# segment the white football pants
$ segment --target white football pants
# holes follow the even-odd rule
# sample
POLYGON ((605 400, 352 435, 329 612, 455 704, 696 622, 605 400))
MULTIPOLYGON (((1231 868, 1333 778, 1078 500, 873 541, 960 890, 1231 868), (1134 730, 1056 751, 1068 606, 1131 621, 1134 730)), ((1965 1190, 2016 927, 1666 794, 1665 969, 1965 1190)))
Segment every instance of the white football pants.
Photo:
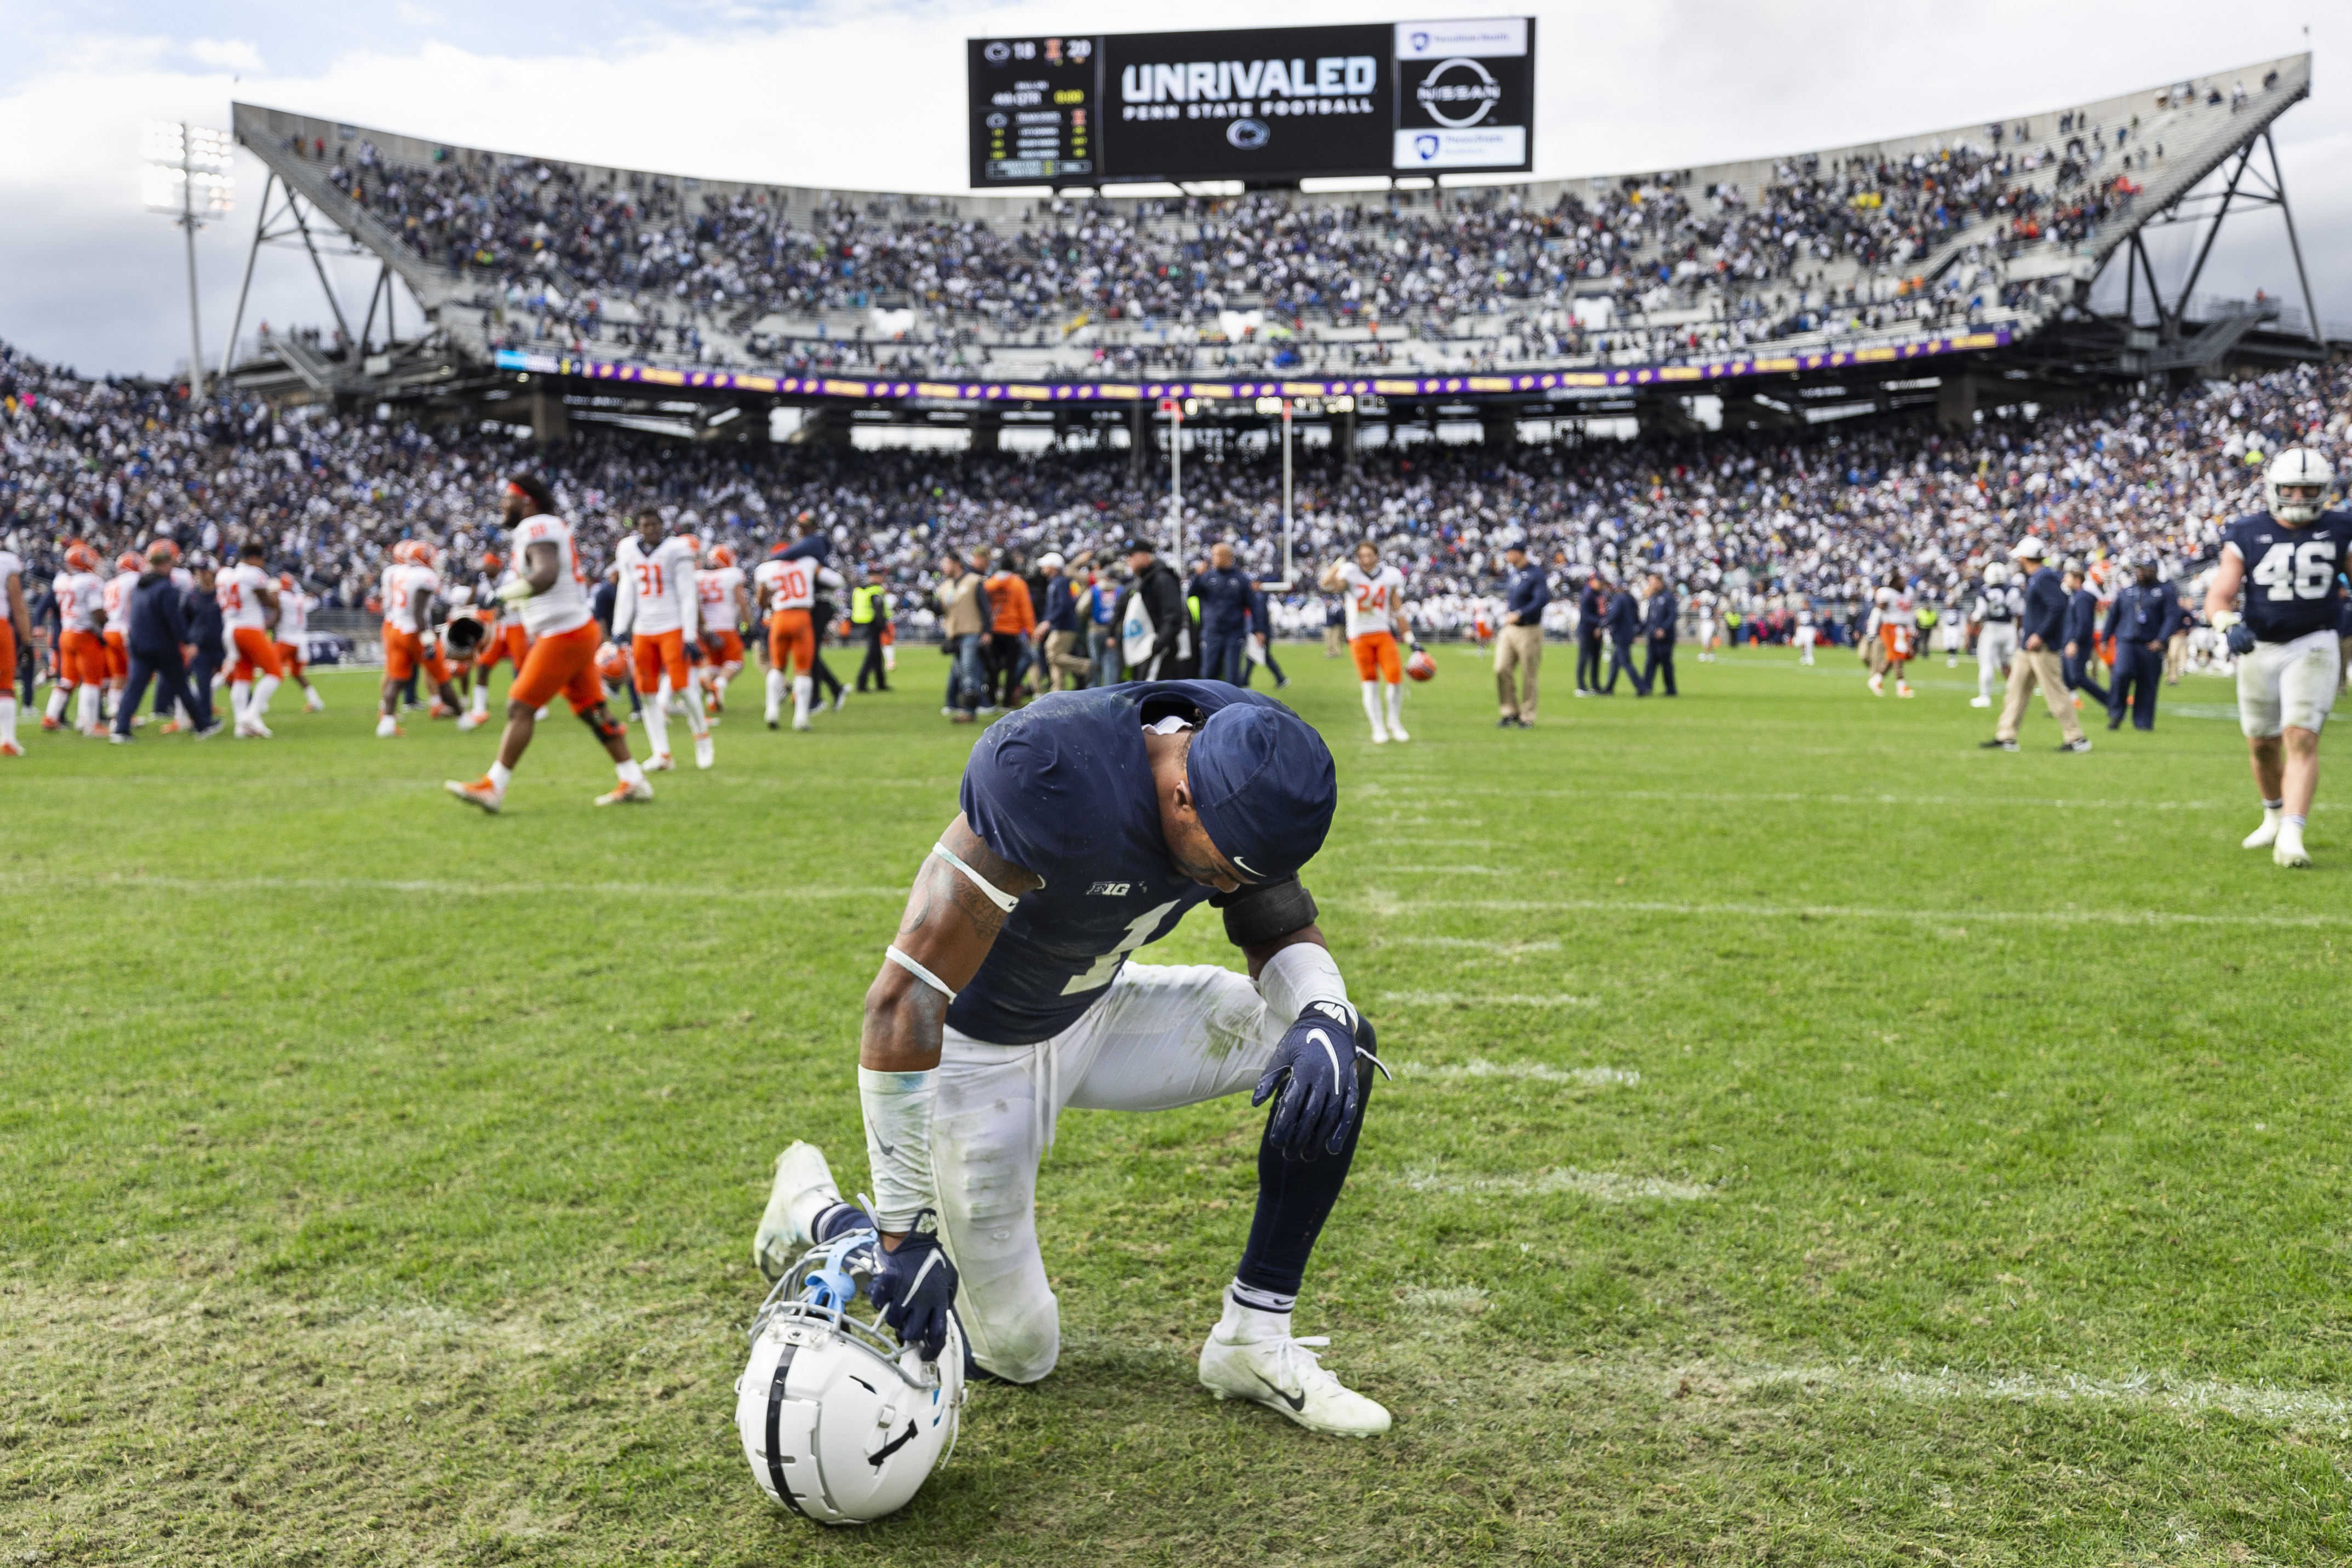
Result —
POLYGON ((1276 1020, 1246 975, 1214 966, 1149 966, 1129 963, 1095 1005, 1062 1033, 1034 1046, 992 1046, 946 1028, 930 1139, 943 1243, 961 1277, 957 1306, 976 1361, 996 1376, 1028 1384, 1050 1373, 1058 1356, 1058 1309, 1040 1252, 1034 1214, 1037 1170, 1063 1108, 1144 1111, 1178 1108, 1251 1089, 1270 1065, 1289 1020, 1276 1020))
POLYGON ((1979 695, 1990 700, 1996 686, 2004 686, 2008 668, 2014 662, 2019 645, 2018 632, 2014 623, 1987 622, 1979 629, 1977 650, 1979 665, 1979 695))
POLYGON ((2289 726, 2319 733, 2330 714, 2339 683, 2340 651, 2334 629, 2326 627, 2284 643, 2258 642, 2252 651, 2238 659, 2237 682, 2242 731, 2250 738, 2277 737, 2289 726))

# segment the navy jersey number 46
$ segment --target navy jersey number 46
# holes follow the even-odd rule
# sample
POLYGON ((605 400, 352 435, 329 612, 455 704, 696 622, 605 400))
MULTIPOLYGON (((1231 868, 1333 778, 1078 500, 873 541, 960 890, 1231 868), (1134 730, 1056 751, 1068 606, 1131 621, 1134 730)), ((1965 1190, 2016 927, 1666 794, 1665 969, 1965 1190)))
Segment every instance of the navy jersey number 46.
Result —
POLYGON ((2352 542, 2352 513, 2330 510, 2305 527, 2289 528, 2264 513, 2231 523, 2224 536, 2224 548, 2234 548, 2246 564, 2244 611, 2246 625, 2263 642, 2286 642, 2335 626, 2338 616, 2338 577, 2344 569, 2347 542, 2352 542))

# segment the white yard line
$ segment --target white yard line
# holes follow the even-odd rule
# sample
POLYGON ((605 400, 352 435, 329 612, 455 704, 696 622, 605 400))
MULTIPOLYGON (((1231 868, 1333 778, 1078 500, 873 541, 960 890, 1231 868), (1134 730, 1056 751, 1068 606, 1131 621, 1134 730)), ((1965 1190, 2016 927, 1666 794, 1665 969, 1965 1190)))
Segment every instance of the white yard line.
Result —
MULTIPOLYGON (((1874 794, 1815 794, 1797 792, 1709 792, 1635 790, 1601 787, 1591 789, 1520 789, 1490 785, 1441 785, 1446 796, 1481 795, 1572 799, 1596 805, 1620 800, 1684 802, 1708 804, 1774 804, 1853 806, 1917 806, 2002 809, 2015 807, 2068 810, 2186 812, 2190 811, 2242 812, 2252 819, 2260 817, 2259 805, 2247 799, 2178 801, 2112 797, 2019 797, 1988 795, 1960 796, 1874 794)), ((2318 802, 2315 809, 2322 811, 2352 810, 2352 804, 2318 802)))
POLYGON ((1717 1195, 1710 1186, 1652 1177, 1562 1168, 1549 1170, 1531 1176, 1478 1176, 1454 1173, 1435 1166, 1417 1167, 1393 1178, 1399 1185, 1414 1192, 1450 1195, 1576 1194, 1610 1203, 1642 1201, 1702 1201, 1717 1195))
POLYGON ((140 874, 36 875, 0 873, 0 886, 76 886, 92 889, 148 889, 205 893, 280 891, 362 892, 472 898, 500 896, 583 896, 666 900, 689 903, 698 900, 739 900, 762 902, 779 899, 805 901, 861 898, 904 898, 906 889, 788 887, 763 889, 684 886, 661 883, 505 881, 473 881, 317 877, 256 877, 211 879, 140 874))
POLYGON ((1545 1007, 1596 1005, 1598 998, 1568 994, 1533 994, 1413 990, 1380 992, 1380 1000, 1391 1005, 1444 1006, 1463 1005, 1517 1005, 1545 1007))
POLYGON ((1612 1367, 1601 1373, 1609 1381, 1654 1384, 1672 1394, 1688 1383, 1693 1394, 1747 1393, 1768 1387, 1798 1387, 1810 1391, 1876 1394, 1922 1403, 1975 1400, 2000 1403, 2126 1405, 2184 1412, 2220 1412, 2257 1420, 2345 1422, 2352 1418, 2352 1399, 2320 1390, 2179 1380, 2168 1373, 2143 1373, 2122 1378, 2097 1378, 2062 1371, 2000 1375, 1964 1373, 1947 1368, 1928 1373, 1857 1366, 1696 1365, 1658 1371, 1612 1367))
POLYGON ((1431 1066, 1408 1061, 1398 1066, 1399 1076, 1452 1081, 1491 1079, 1521 1079, 1590 1087, 1636 1086, 1642 1081, 1638 1070, 1604 1066, 1562 1068, 1534 1062, 1499 1062, 1475 1058, 1467 1063, 1431 1066))
POLYGON ((1970 922, 2077 925, 2239 927, 2277 929, 2317 929, 2352 924, 2352 913, 2244 914, 2150 910, 2047 910, 1894 909, 1832 905, 1790 905, 1608 900, 1405 900, 1374 889, 1359 899, 1332 898, 1323 901, 1339 908, 1360 908, 1387 918, 1442 910, 1524 913, 1558 912, 1647 913, 1704 918, 1892 920, 1964 928, 1970 922))

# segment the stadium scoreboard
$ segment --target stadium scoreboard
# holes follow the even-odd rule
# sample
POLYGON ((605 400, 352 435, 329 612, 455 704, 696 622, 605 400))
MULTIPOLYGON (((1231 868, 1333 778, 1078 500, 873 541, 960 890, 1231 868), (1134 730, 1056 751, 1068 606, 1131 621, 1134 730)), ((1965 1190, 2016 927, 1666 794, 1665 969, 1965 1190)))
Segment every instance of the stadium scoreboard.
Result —
POLYGON ((1534 19, 1512 18, 1169 33, 983 38, 968 42, 971 186, 1098 185, 1147 181, 1235 180, 1280 184, 1306 177, 1528 171, 1532 167, 1534 19))

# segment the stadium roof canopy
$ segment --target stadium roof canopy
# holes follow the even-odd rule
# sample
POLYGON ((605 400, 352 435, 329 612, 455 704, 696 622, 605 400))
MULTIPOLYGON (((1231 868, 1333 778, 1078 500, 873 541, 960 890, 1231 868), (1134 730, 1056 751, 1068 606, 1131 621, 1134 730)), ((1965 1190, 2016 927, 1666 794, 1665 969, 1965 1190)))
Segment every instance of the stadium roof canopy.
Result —
POLYGON ((754 405, 793 401, 914 420, 1024 412, 1056 422, 1129 422, 1171 398, 1201 416, 1259 416, 1274 397, 1349 416, 1433 408, 1654 410, 1704 391, 1758 422, 1795 421, 1821 388, 1871 384, 1877 408, 1936 401, 1946 417, 2057 389, 2069 378, 2196 371, 2277 331, 2279 307, 2263 303, 2189 319, 2196 275, 2161 293, 2139 236, 2151 223, 2221 221, 2234 204, 2284 203, 2267 130, 2311 89, 2305 53, 2027 116, 1843 147, 1687 168, 1444 190, 1032 198, 834 190, 718 180, 475 149, 248 104, 235 105, 235 133, 271 171, 255 240, 315 245, 320 227, 342 229, 382 261, 367 319, 355 332, 336 304, 337 342, 269 342, 247 359, 238 379, 297 395, 435 402, 456 413, 527 387, 542 425, 575 409, 706 405, 688 424, 708 436, 754 405), (2091 285, 2118 255, 2126 261, 2133 321, 2091 314, 2091 285), (390 320, 395 276, 425 306, 430 334, 395 343, 390 320), (2227 191, 2198 190, 2227 167, 2227 191))

